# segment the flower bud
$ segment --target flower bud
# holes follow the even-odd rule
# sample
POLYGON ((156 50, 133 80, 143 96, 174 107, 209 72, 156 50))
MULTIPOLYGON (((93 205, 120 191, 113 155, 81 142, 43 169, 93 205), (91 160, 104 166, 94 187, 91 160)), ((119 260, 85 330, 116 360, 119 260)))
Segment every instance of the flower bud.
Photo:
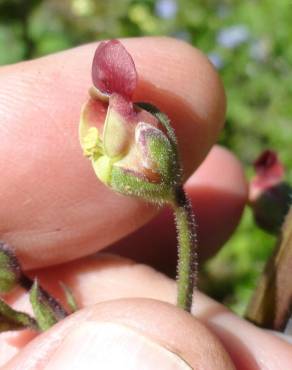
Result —
POLYGON ((90 89, 91 97, 82 110, 79 129, 80 142, 85 156, 90 158, 97 177, 106 185, 123 194, 137 196, 151 201, 162 202, 173 198, 173 189, 179 178, 177 174, 179 168, 175 135, 166 117, 154 107, 148 104, 134 104, 131 100, 137 84, 137 75, 134 63, 130 55, 116 39, 105 43, 101 43, 95 53, 92 68, 92 78, 94 87, 90 89))
POLYGON ((278 233, 283 223, 292 201, 292 189, 290 185, 283 180, 285 171, 282 164, 278 158, 277 153, 270 150, 265 150, 254 163, 256 175, 250 182, 249 197, 250 204, 252 208, 255 220, 259 227, 271 233, 278 233))
POLYGON ((11 291, 18 283, 21 275, 21 269, 17 259, 11 249, 6 243, 0 242, 0 293, 7 293, 11 291))

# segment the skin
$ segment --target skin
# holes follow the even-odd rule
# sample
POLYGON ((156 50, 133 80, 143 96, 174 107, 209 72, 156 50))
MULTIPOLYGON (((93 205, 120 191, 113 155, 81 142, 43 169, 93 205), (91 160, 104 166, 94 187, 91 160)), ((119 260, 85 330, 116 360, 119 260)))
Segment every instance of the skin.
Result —
MULTIPOLYGON (((292 360, 291 345, 272 334, 256 327, 235 316, 224 307, 198 292, 194 296, 193 316, 171 305, 175 300, 175 282, 157 270, 173 275, 174 257, 174 243, 166 238, 170 231, 169 215, 165 211, 144 226, 159 211, 137 200, 115 194, 98 182, 88 162, 82 156, 77 137, 77 127, 80 108, 87 96, 87 90, 90 85, 90 63, 97 44, 85 46, 37 60, 0 68, 0 115, 1 135, 0 139, 1 181, 0 228, 1 238, 14 246, 17 255, 27 269, 38 268, 29 275, 39 277, 42 284, 54 295, 63 300, 58 282, 62 281, 70 286, 82 309, 41 335, 27 331, 0 334, 0 362, 3 369, 58 369, 71 368, 76 355, 85 363, 99 354, 103 339, 109 344, 104 352, 109 362, 115 351, 115 337, 106 338, 105 334, 122 327, 121 342, 131 346, 133 333, 144 343, 155 343, 163 348, 169 350, 194 369, 210 369, 269 370, 288 369, 292 360), (104 249, 110 245, 113 252, 153 266, 158 270, 127 258, 108 255, 79 258, 104 249), (89 346, 82 346, 90 332, 98 329, 89 346)), ((223 125, 225 110, 224 92, 218 76, 204 56, 198 51, 182 42, 164 38, 147 38, 122 41, 135 60, 140 80, 135 99, 149 101, 157 105, 171 117, 177 134, 184 164, 189 179, 186 188, 195 206, 199 229, 201 255, 205 258, 214 253, 228 238, 238 223, 247 195, 246 183, 240 163, 233 155, 224 149, 213 146, 223 125), (191 175, 209 153, 197 172, 191 175)), ((27 294, 19 289, 5 298, 18 309, 29 309, 27 294)), ((147 365, 155 346, 151 345, 148 353, 136 358, 136 368, 152 368, 147 365)), ((104 366, 96 356, 96 368, 104 366)))

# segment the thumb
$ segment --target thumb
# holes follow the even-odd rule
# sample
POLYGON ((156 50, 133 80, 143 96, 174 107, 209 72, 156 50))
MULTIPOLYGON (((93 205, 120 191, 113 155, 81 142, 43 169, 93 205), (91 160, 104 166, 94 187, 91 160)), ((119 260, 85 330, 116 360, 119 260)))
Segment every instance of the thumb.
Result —
MULTIPOLYGON (((0 226, 1 238, 13 246, 25 269, 37 268, 64 262, 99 251, 145 224, 155 213, 154 207, 132 198, 115 194, 96 179, 89 162, 83 158, 79 143, 77 131, 81 107, 87 98, 87 90, 90 85, 90 67, 96 44, 92 44, 32 61, 1 68, 0 73, 0 165, 1 171, 0 192, 1 196, 0 211, 0 226)), ((185 170, 188 175, 198 166, 216 140, 223 124, 225 108, 224 92, 218 77, 208 61, 199 51, 180 41, 164 38, 141 38, 122 41, 133 57, 139 74, 139 83, 134 101, 146 101, 155 104, 170 117, 176 131, 185 170)))
POLYGON ((93 369, 100 368, 104 370, 117 369, 176 369, 203 369, 230 370, 235 368, 220 342, 200 323, 193 317, 185 312, 171 305, 154 300, 144 299, 123 299, 101 303, 78 312, 35 339, 5 366, 5 370, 19 368, 27 370, 45 369, 50 370, 65 369, 93 369))

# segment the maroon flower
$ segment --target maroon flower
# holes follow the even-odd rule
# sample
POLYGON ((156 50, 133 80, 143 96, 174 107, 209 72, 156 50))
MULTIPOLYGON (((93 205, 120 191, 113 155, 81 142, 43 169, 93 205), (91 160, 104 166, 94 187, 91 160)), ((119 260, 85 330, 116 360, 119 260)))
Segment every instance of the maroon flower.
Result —
POLYGON ((149 188, 149 184, 159 184, 160 188, 151 189, 151 198, 154 193, 164 192, 165 197, 172 190, 170 185, 180 177, 174 174, 175 164, 177 160, 176 141, 175 136, 166 117, 153 106, 149 104, 133 104, 133 97, 138 81, 136 69, 133 59, 123 46, 117 39, 100 43, 95 53, 92 66, 92 76, 93 86, 90 90, 91 97, 84 107, 81 115, 80 126, 80 141, 85 155, 91 159, 93 167, 99 179, 107 185, 123 193, 141 195, 141 189, 145 186, 149 188), (127 186, 124 184, 127 176, 127 186))
POLYGON ((178 306, 190 312, 192 301, 192 295, 197 273, 193 270, 196 266, 196 229, 191 204, 182 188, 182 172, 178 157, 176 136, 166 115, 161 112, 154 106, 148 103, 134 103, 133 98, 137 84, 137 73, 132 58, 119 41, 114 40, 100 44, 95 53, 92 68, 92 76, 93 86, 90 90, 91 97, 82 110, 79 129, 80 142, 85 155, 90 158, 97 177, 110 188, 122 194, 134 196, 153 203, 167 204, 173 208, 177 225, 179 246, 180 250, 178 266, 178 293, 177 302, 178 306))

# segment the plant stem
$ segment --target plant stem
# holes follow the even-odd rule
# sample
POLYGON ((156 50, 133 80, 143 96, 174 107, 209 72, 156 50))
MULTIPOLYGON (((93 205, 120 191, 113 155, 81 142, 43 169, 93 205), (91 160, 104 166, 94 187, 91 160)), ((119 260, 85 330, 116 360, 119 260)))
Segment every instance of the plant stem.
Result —
POLYGON ((277 242, 276 248, 273 254, 270 258, 260 278, 256 289, 249 303, 245 317, 250 321, 262 327, 275 330, 284 331, 291 315, 292 293, 291 277, 292 257, 292 206, 287 215, 277 242))
POLYGON ((193 212, 190 200, 187 197, 181 185, 175 190, 175 200, 172 205, 174 210, 176 224, 178 237, 178 256, 177 279, 177 287, 178 291, 177 300, 177 306, 189 312, 191 311, 193 294, 193 290, 196 284, 197 276, 197 253, 196 248, 197 244, 196 237, 196 230, 193 212))

